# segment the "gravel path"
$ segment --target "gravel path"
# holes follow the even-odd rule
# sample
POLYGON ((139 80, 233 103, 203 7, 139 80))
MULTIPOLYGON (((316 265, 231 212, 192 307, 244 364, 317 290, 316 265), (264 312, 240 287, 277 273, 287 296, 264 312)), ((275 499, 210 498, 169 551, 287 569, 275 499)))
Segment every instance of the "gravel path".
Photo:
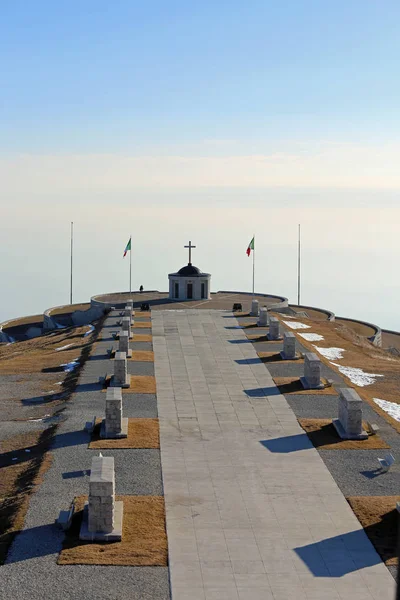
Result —
MULTIPOLYGON (((78 565, 58 566, 56 562, 64 534, 53 524, 60 510, 66 509, 74 496, 88 493, 88 474, 92 457, 99 452, 88 449, 89 436, 83 430, 84 423, 95 415, 104 415, 106 395, 98 382, 99 376, 110 371, 110 361, 106 352, 110 344, 101 340, 96 346, 80 377, 76 391, 64 412, 66 420, 59 426, 52 451, 52 464, 37 492, 32 496, 23 532, 17 536, 10 550, 6 564, 0 568, 0 597, 15 600, 41 600, 49 598, 56 600, 118 600, 166 600, 170 599, 168 568, 158 567, 127 567, 78 565)), ((159 450, 104 450, 103 455, 115 457, 116 483, 116 494, 159 495, 163 493, 159 450)), ((157 417, 157 404, 155 395, 123 394, 124 417, 157 417)), ((112 328, 116 329, 117 312, 107 318, 103 332, 109 332, 112 328)), ((138 365, 143 365, 143 374, 148 374, 149 367, 147 363, 137 363, 134 368, 140 370, 138 365)), ((132 344, 134 350, 140 349, 132 344)))

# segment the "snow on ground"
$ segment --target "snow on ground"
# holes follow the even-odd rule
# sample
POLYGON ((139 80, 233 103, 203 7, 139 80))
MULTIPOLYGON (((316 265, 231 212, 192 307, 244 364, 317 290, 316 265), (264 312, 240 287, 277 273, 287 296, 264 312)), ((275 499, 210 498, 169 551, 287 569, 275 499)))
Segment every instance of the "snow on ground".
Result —
POLYGON ((356 368, 343 366, 335 363, 331 363, 335 366, 337 366, 340 372, 351 380, 351 382, 360 387, 363 387, 375 383, 377 377, 384 377, 380 374, 373 374, 364 372, 361 368, 356 368))
POLYGON ((72 343, 58 348, 56 348, 56 351, 61 351, 73 345, 72 343))
POLYGON ((89 327, 88 331, 86 332, 85 333, 83 337, 86 337, 92 333, 95 329, 96 328, 92 325, 87 326, 89 327))
POLYGON ((314 333, 299 333, 299 337, 300 336, 306 340, 309 341, 320 341, 324 340, 324 336, 314 333))
POLYGON ((314 347, 317 351, 319 353, 323 356, 329 360, 332 360, 339 359, 343 358, 343 353, 345 350, 341 348, 332 347, 328 348, 324 348, 314 345, 314 347))
POLYGON ((283 321, 284 324, 293 329, 304 329, 311 328, 311 326, 304 324, 300 322, 294 321, 283 321))
POLYGON ((72 372, 79 364, 78 359, 75 359, 75 360, 65 364, 60 365, 62 368, 63 366, 64 371, 70 373, 68 372, 72 372))
POLYGON ((381 408, 397 421, 400 421, 400 405, 393 402, 388 401, 377 398, 373 398, 374 402, 381 408))

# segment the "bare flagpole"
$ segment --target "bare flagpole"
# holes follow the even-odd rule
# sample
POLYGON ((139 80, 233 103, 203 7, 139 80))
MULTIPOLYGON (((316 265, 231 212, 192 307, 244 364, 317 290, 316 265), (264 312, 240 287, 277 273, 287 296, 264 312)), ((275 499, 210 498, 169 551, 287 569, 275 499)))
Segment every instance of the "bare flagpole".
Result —
POLYGON ((299 223, 298 228, 298 307, 300 304, 300 287, 301 267, 301 228, 299 223))
POLYGON ((130 236, 130 270, 129 289, 130 294, 132 290, 132 262, 131 258, 132 254, 132 233, 130 236))
POLYGON ((73 296, 73 222, 71 222, 71 226, 70 247, 70 303, 72 306, 73 296))
POLYGON ((252 292, 254 298, 255 290, 255 233, 253 236, 253 247, 254 245, 253 252, 253 279, 252 292))

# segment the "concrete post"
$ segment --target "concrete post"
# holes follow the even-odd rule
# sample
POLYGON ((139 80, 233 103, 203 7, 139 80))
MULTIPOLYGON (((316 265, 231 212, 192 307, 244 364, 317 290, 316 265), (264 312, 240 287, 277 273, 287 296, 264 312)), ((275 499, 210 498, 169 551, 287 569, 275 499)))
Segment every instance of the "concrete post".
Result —
POLYGON ((275 317, 270 317, 269 332, 267 336, 269 340, 280 340, 281 338, 279 328, 279 320, 275 317))
POLYGON ((259 314, 259 304, 258 300, 254 299, 252 301, 250 316, 258 316, 259 314))
POLYGON ((132 356, 132 351, 129 347, 129 333, 126 331, 121 331, 119 337, 119 352, 123 352, 126 354, 127 358, 131 358, 132 356))
POLYGON ((127 372, 127 362, 126 353, 122 352, 116 352, 115 356, 114 365, 114 377, 112 382, 114 387, 119 387, 126 388, 130 387, 130 376, 127 372))
POLYGON ((362 400, 354 389, 350 388, 339 388, 339 410, 338 419, 334 419, 333 423, 339 436, 343 439, 364 439, 368 438, 368 434, 362 429, 362 400))
POLYGON ((128 419, 123 418, 122 401, 122 390, 118 387, 111 387, 107 389, 106 398, 106 405, 105 420, 103 420, 101 428, 100 436, 104 438, 118 438, 127 437, 128 433, 128 419))
POLYGON ((114 461, 114 457, 103 457, 101 454, 92 458, 90 481, 89 482, 89 499, 85 506, 84 511, 83 520, 80 533, 80 539, 94 541, 120 541, 122 537, 122 528, 123 502, 115 502, 115 484, 114 461))
POLYGON ((283 342, 284 344, 283 351, 281 354, 282 358, 289 360, 296 358, 296 338, 293 332, 284 332, 283 337, 283 342))
POLYGON ((323 387, 321 383, 320 376, 321 364, 320 360, 315 353, 305 353, 304 372, 304 377, 301 378, 301 380, 305 389, 315 389, 323 387))
POLYGON ((127 331, 129 335, 130 338, 131 336, 131 317, 125 317, 125 315, 122 319, 121 323, 122 325, 122 331, 127 331))
POLYGON ((269 315, 267 307, 261 307, 259 311, 259 318, 257 324, 257 325, 261 327, 265 327, 269 325, 269 315))

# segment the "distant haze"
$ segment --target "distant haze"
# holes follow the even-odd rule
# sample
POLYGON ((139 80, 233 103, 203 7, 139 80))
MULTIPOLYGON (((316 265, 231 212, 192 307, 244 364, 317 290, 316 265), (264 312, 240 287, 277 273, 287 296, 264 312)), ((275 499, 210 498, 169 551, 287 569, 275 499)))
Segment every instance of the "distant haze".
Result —
POLYGON ((4 2, 0 25, 0 71, 3 79, 0 106, 0 320, 37 313, 69 301, 69 221, 75 221, 74 302, 84 302, 97 293, 127 290, 129 259, 121 256, 132 232, 133 288, 168 290, 168 274, 188 262, 183 246, 190 240, 195 244, 193 263, 212 274, 212 290, 251 290, 251 260, 244 254, 250 239, 256 234, 256 291, 287 296, 292 303, 297 300, 297 225, 302 223, 302 303, 331 309, 335 314, 368 320, 398 331, 400 232, 400 80, 398 76, 400 3, 394 0, 381 3, 359 0, 276 2, 265 0, 191 3, 181 0, 144 2, 92 0, 55 3, 42 0, 32 3, 4 2))

